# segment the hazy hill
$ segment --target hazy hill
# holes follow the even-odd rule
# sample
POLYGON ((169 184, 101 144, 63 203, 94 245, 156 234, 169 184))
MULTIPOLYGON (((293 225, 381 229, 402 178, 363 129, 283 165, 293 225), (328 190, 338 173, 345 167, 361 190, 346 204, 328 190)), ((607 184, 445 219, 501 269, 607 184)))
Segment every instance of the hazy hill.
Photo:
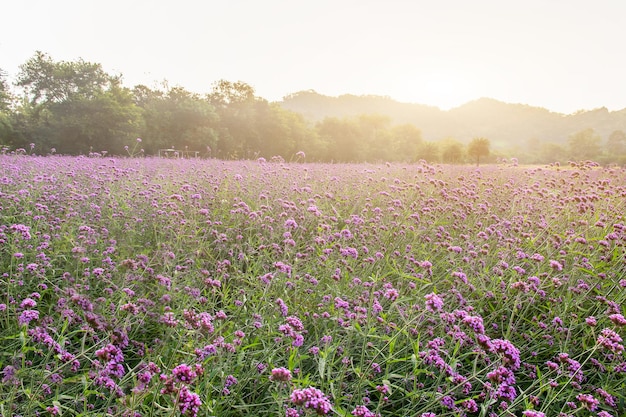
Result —
POLYGON ((483 98, 469 102, 459 107, 446 111, 431 106, 398 102, 388 97, 368 95, 364 96, 344 95, 333 97, 322 95, 313 91, 301 91, 284 98, 280 105, 285 108, 302 114, 309 120, 318 121, 326 117, 347 117, 362 114, 383 114, 389 116, 394 124, 411 123, 421 129, 423 138, 429 141, 451 137, 463 141, 479 136, 489 138, 495 147, 518 146, 525 143, 530 139, 536 139, 543 142, 566 143, 569 136, 587 128, 593 128, 604 140, 615 130, 626 130, 626 109, 610 112, 605 108, 577 112, 569 115, 552 112, 546 109, 527 105, 506 103, 487 98, 483 98))

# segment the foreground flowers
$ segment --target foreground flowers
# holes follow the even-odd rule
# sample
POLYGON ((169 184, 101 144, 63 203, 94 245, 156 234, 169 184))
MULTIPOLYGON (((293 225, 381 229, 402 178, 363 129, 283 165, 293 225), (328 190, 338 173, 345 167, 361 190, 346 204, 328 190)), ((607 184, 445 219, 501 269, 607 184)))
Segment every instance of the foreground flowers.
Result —
POLYGON ((622 276, 626 229, 621 203, 626 195, 626 172, 614 169, 572 170, 414 165, 330 165, 182 160, 4 157, 0 162, 0 339, 0 400, 7 415, 63 414, 70 409, 79 413, 120 416, 165 414, 239 416, 260 410, 272 415, 435 416, 442 415, 615 416, 624 415, 626 279, 622 276))
POLYGON ((332 406, 327 396, 321 391, 313 387, 302 389, 297 389, 292 392, 290 398, 291 403, 297 406, 315 411, 319 415, 325 415, 329 413, 332 406))

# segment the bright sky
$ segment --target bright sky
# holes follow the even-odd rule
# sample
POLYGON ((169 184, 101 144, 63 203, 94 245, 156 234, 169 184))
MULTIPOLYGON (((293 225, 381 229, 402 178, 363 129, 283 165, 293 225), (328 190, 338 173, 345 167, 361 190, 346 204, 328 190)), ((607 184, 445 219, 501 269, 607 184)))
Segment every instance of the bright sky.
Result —
POLYGON ((512 103, 524 103, 563 113, 602 107, 617 111, 626 108, 626 55, 623 51, 626 37, 626 0, 357 0, 104 0, 7 0, 1 7, 3 18, 0 27, 0 67, 13 79, 21 66, 38 50, 49 54, 55 61, 81 59, 101 64, 110 74, 122 74, 125 86, 144 84, 155 88, 163 79, 197 93, 208 93, 216 80, 243 81, 255 87, 257 95, 274 102, 291 93, 311 89, 325 95, 358 94, 384 95, 400 101, 432 105, 447 109, 484 96, 512 103))

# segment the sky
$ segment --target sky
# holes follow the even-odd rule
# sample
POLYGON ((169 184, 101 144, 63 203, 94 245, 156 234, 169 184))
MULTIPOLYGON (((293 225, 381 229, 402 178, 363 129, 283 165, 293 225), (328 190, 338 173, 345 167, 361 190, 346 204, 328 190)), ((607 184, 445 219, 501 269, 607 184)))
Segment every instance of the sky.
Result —
POLYGON ((626 108, 626 56, 623 52, 626 35, 626 1, 620 0, 206 0, 106 0, 4 0, 0 28, 0 67, 12 82, 23 64, 39 50, 50 55, 54 61, 85 61, 98 63, 110 74, 120 75, 127 87, 143 84, 156 89, 166 80, 169 86, 180 86, 197 93, 209 93, 216 80, 242 81, 254 87, 257 96, 277 102, 285 96, 305 89, 332 96, 346 94, 387 96, 398 101, 431 105, 446 110, 482 97, 546 108, 560 114, 605 107, 612 111, 626 108))

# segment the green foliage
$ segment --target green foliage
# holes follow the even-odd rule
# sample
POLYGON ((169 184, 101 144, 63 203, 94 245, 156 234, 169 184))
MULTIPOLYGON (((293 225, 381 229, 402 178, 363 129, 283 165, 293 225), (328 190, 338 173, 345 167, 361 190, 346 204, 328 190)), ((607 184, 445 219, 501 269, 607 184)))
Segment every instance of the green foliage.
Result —
POLYGON ((616 159, 626 159, 626 133, 621 130, 614 130, 607 139, 606 148, 606 153, 616 159))
POLYGON ((397 160, 406 162, 415 161, 419 148, 423 141, 421 132, 414 124, 400 124, 392 127, 390 132, 391 140, 391 146, 393 153, 397 160))
POLYGON ((10 106, 12 102, 12 97, 6 78, 6 74, 0 67, 0 114, 9 112, 10 106))
POLYGON ((188 149, 210 154, 210 150, 217 147, 218 137, 219 118, 215 111, 214 106, 205 99, 180 87, 169 87, 165 84, 165 91, 153 90, 145 86, 141 85, 134 88, 133 93, 136 105, 142 110, 143 124, 140 135, 143 140, 144 149, 149 154, 157 154, 159 149, 168 149, 173 148, 181 150, 188 149))
POLYGON ((364 157, 361 152, 363 148, 359 146, 359 128, 356 121, 348 119, 327 118, 317 124, 316 128, 321 138, 329 144, 326 160, 341 162, 349 162, 362 161, 364 157))
POLYGON ((42 148, 55 149, 60 153, 83 154, 98 151, 121 153, 124 145, 133 137, 137 135, 140 122, 140 112, 134 104, 129 90, 120 86, 120 79, 106 74, 99 64, 88 63, 81 60, 74 62, 54 62, 48 55, 38 52, 23 65, 16 84, 25 90, 25 99, 17 112, 23 120, 22 144, 35 143, 42 148))
POLYGON ((0 146, 10 144, 13 131, 12 122, 10 116, 11 114, 10 107, 13 100, 6 78, 6 73, 0 68, 0 146))
POLYGON ((574 161, 587 160, 595 160, 600 155, 602 138, 592 129, 588 128, 571 135, 568 141, 569 151, 569 155, 574 161))
POLYGON ((90 99, 94 98, 104 90, 112 83, 118 80, 105 73, 100 64, 86 62, 82 60, 71 62, 54 62, 50 56, 39 51, 20 67, 20 73, 17 79, 17 85, 24 88, 29 102, 33 105, 68 102, 76 98, 90 99))
POLYGON ((490 143, 488 139, 484 138, 475 138, 469 143, 467 152, 469 156, 475 160, 478 167, 480 159, 484 157, 488 157, 490 153, 490 143))
POLYGON ((564 116, 523 105, 512 105, 489 99, 480 99, 447 112, 428 106, 396 102, 388 97, 344 95, 339 97, 327 97, 312 91, 303 91, 289 95, 279 103, 271 103, 257 96, 253 87, 242 81, 218 80, 207 95, 193 93, 181 87, 168 87, 167 82, 155 90, 140 84, 130 90, 121 86, 121 76, 107 74, 100 64, 83 61, 56 61, 43 52, 37 52, 21 66, 16 82, 22 95, 18 97, 10 89, 4 73, 0 70, 0 143, 11 151, 26 149, 38 154, 56 153, 71 154, 127 154, 125 147, 141 138, 142 148, 135 155, 157 155, 160 149, 173 149, 181 156, 195 155, 223 159, 272 159, 291 161, 305 153, 306 161, 367 162, 408 162, 420 160, 457 164, 470 160, 478 164, 491 154, 491 160, 514 157, 522 164, 544 164, 574 160, 594 160, 604 164, 622 164, 626 157, 626 135, 619 129, 609 134, 608 128, 622 124, 621 113, 601 109, 564 116), (486 146, 469 143, 468 131, 497 139, 486 146), (597 126, 600 134, 589 128, 579 132, 566 139, 573 127, 597 126), (532 139, 519 139, 521 129, 532 139), (460 140, 437 139, 451 135, 460 140), (607 137, 606 146, 601 146, 602 136, 607 137))
POLYGON ((432 142, 423 142, 418 146, 417 157, 418 159, 423 160, 430 163, 434 163, 439 162, 440 156, 440 152, 439 147, 436 143, 432 142))
POLYGON ((443 146, 442 159, 444 163, 457 164, 463 162, 465 153, 463 146, 461 143, 455 140, 448 140, 443 146))

